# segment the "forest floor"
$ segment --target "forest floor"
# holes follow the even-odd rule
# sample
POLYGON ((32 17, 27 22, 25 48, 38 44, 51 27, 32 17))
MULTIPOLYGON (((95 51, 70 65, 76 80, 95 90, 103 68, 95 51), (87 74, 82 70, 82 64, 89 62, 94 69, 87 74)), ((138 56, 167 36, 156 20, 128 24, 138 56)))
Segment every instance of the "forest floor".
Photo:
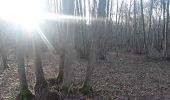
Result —
MULTIPOLYGON (((145 58, 145 57, 141 55, 125 54, 120 54, 117 57, 115 53, 109 53, 106 60, 101 61, 97 61, 99 62, 95 68, 93 76, 93 87, 96 94, 100 95, 100 98, 96 99, 98 100, 152 100, 170 100, 170 61, 164 61, 160 59, 153 59, 145 58)), ((17 73, 17 69, 15 61, 9 61, 10 68, 0 73, 0 98, 4 98, 6 100, 13 100, 16 96, 18 92, 19 88, 19 82, 17 73)), ((85 77, 85 73, 87 65, 87 61, 79 59, 74 62, 73 68, 74 84, 74 85, 78 85, 81 86, 83 82, 85 77)), ((49 60, 43 60, 44 69, 45 77, 48 79, 57 77, 59 60, 57 56, 55 60, 50 60, 48 56, 43 56, 48 58, 47 59, 49 60)), ((33 61, 29 60, 26 64, 27 65, 26 70, 28 84, 31 90, 33 90, 33 87, 35 83, 35 76, 33 66, 33 61)))

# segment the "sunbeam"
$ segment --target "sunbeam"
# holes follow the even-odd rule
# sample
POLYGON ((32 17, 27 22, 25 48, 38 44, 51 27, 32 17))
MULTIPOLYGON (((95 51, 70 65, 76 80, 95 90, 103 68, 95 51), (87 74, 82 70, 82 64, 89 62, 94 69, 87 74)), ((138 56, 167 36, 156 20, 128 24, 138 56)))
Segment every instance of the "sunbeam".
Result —
POLYGON ((46 13, 45 15, 44 13, 44 18, 42 19, 47 19, 55 21, 68 21, 68 20, 72 22, 74 21, 81 20, 88 20, 86 21, 90 20, 101 21, 105 20, 105 18, 100 18, 90 17, 92 18, 88 17, 77 16, 71 15, 66 15, 56 14, 46 13))
POLYGON ((55 50, 53 46, 50 42, 46 37, 39 27, 37 26, 36 25, 35 29, 42 39, 50 51, 54 51, 55 50))

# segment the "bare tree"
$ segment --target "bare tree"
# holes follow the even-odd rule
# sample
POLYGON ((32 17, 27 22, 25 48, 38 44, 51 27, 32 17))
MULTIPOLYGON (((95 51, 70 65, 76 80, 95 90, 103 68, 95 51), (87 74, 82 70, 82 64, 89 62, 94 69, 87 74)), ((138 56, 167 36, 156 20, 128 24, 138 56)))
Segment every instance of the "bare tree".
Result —
POLYGON ((92 36, 94 36, 92 40, 91 41, 90 54, 89 58, 88 65, 86 72, 85 85, 91 86, 92 82, 92 76, 94 68, 96 64, 96 58, 97 60, 96 55, 97 47, 96 49, 97 43, 97 38, 96 40, 97 35, 96 37, 96 32, 92 33, 95 34, 92 36))
MULTIPOLYGON (((8 34, 3 30, 5 29, 1 29, 0 32, 0 52, 2 59, 2 61, 4 69, 9 68, 9 65, 7 63, 7 51, 6 40, 5 39, 9 38, 5 35, 8 34)), ((0 20, 1 26, 1 28, 4 28, 4 22, 0 20)))
MULTIPOLYGON (((164 34, 164 49, 163 47, 164 57, 167 59, 169 56, 169 52, 168 43, 169 29, 169 0, 167 0, 167 14, 166 27, 165 25, 166 30, 164 34)), ((165 2, 164 5, 165 7, 165 2)), ((165 11, 165 8, 164 9, 165 11)))
POLYGON ((5 44, 4 39, 5 38, 1 36, 5 34, 2 34, 1 32, 0 43, 1 41, 0 48, 0 53, 1 55, 4 68, 4 69, 9 68, 8 64, 7 63, 7 53, 5 44))
POLYGON ((35 70, 36 80, 36 84, 34 89, 35 91, 35 95, 38 100, 46 100, 46 93, 48 93, 49 89, 48 90, 48 85, 46 81, 44 76, 42 63, 41 54, 41 48, 40 50, 41 44, 41 40, 39 34, 37 33, 38 31, 35 32, 34 43, 34 51, 35 59, 34 57, 35 65, 35 70))
POLYGON ((148 54, 149 52, 149 45, 151 44, 150 41, 152 41, 148 39, 151 37, 151 29, 152 19, 153 5, 154 1, 152 0, 150 0, 150 4, 149 15, 149 27, 148 31, 149 29, 147 36, 146 34, 147 40, 148 41, 146 45, 148 45, 147 49, 148 47, 148 54))
MULTIPOLYGON (((69 21, 63 26, 65 26, 64 29, 65 27, 64 31, 65 29, 64 33, 65 37, 63 38, 66 40, 64 44, 65 51, 64 62, 64 68, 63 83, 64 85, 69 87, 71 86, 72 76, 72 68, 73 58, 71 58, 75 55, 73 55, 74 50, 73 46, 74 47, 73 43, 74 37, 73 39, 74 35, 73 33, 74 31, 74 26, 73 28, 74 24, 73 26, 69 21)), ((74 1, 63 0, 63 14, 68 15, 74 15, 74 1)))
POLYGON ((134 11, 132 12, 134 12, 133 25, 133 35, 134 33, 133 38, 133 42, 135 46, 135 52, 138 52, 137 47, 137 38, 136 40, 137 29, 136 24, 137 26, 136 17, 136 0, 134 0, 134 11))
POLYGON ((165 41, 166 27, 166 14, 165 16, 166 10, 166 4, 165 0, 162 0, 163 10, 163 26, 161 27, 163 27, 162 31, 163 37, 163 56, 166 57, 166 47, 165 49, 166 45, 165 47, 166 41, 165 41))
MULTIPOLYGON (((39 42, 41 41, 37 41, 40 39, 36 39, 34 43, 35 43, 34 49, 35 49, 34 53, 35 51, 35 68, 36 78, 36 82, 44 81, 45 80, 44 76, 42 63, 41 56, 40 43, 39 42)), ((39 36, 38 38, 40 38, 39 36)))
POLYGON ((26 78, 25 70, 24 57, 24 46, 25 48, 24 43, 24 32, 22 31, 19 33, 17 33, 17 44, 16 42, 17 46, 17 51, 16 49, 17 53, 16 52, 17 56, 17 60, 18 68, 18 73, 20 84, 20 92, 17 97, 17 100, 24 100, 22 99, 34 100, 35 98, 31 93, 28 88, 28 86, 26 78))
POLYGON ((105 6, 107 5, 106 2, 107 4, 106 0, 99 0, 99 2, 97 12, 97 16, 100 20, 101 21, 98 21, 98 25, 96 26, 101 28, 97 28, 100 30, 98 34, 99 38, 98 40, 99 44, 98 58, 100 59, 104 59, 102 60, 106 59, 106 54, 107 50, 106 43, 106 26, 105 28, 106 21, 105 23, 106 17, 107 15, 106 14, 107 12, 106 11, 107 7, 105 6))
POLYGON ((24 33, 20 33, 21 36, 18 35, 17 44, 17 51, 16 49, 17 53, 17 57, 18 71, 20 82, 20 87, 21 89, 28 88, 27 82, 26 79, 25 69, 24 58, 24 47, 23 40, 24 42, 22 35, 23 37, 24 33))
MULTIPOLYGON (((100 29, 101 28, 97 27, 98 23, 97 21, 92 21, 91 24, 92 24, 91 29, 91 36, 90 47, 89 54, 88 65, 86 71, 86 75, 85 79, 84 86, 91 86, 92 84, 92 79, 93 71, 96 65, 97 55, 98 41, 98 36, 97 32, 98 33, 100 29)), ((98 2, 94 2, 93 4, 94 6, 93 10, 94 12, 92 12, 92 15, 97 17, 96 14, 97 16, 97 12, 95 12, 96 10, 97 8, 96 3, 98 2)))
POLYGON ((143 32, 144 44, 144 48, 146 55, 147 57, 148 55, 148 50, 147 41, 145 27, 145 22, 143 21, 145 21, 144 17, 143 8, 143 0, 141 0, 141 8, 142 22, 142 26, 143 32))

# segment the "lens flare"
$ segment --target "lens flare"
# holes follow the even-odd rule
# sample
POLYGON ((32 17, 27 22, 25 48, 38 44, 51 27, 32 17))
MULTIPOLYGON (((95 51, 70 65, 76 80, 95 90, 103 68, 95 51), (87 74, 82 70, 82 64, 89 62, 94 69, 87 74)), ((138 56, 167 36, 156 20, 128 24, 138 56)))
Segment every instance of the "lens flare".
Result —
POLYGON ((41 6, 38 0, 0 0, 0 18, 4 20, 10 21, 12 22, 21 24, 21 25, 29 30, 33 29, 34 25, 38 23, 41 19, 42 13, 43 12, 41 8, 41 6))

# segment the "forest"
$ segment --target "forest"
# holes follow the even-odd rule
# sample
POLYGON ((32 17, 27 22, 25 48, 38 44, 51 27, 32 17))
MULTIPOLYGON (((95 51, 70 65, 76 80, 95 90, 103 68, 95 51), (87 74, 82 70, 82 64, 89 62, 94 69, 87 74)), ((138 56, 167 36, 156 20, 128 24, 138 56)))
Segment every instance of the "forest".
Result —
POLYGON ((170 100, 170 24, 169 26, 170 18, 169 14, 170 6, 170 0, 0 0, 0 100, 170 100))

